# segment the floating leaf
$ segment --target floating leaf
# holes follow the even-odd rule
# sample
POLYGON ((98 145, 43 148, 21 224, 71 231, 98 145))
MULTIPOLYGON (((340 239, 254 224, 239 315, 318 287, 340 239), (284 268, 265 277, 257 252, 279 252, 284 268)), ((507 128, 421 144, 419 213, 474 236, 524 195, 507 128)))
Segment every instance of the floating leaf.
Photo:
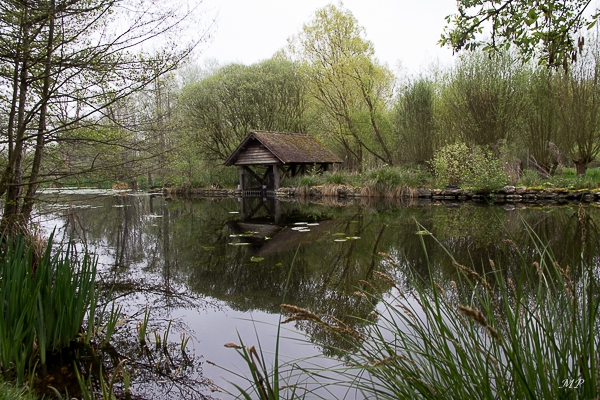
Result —
POLYGON ((252 256, 250 260, 252 262, 259 262, 264 260, 264 257, 258 257, 252 256))
POLYGON ((283 265, 282 263, 278 263, 274 265, 277 267, 279 267, 283 265))
POLYGON ((346 233, 340 232, 338 233, 334 233, 333 236, 346 236, 346 233))
POLYGON ((352 236, 354 237, 346 237, 346 239, 351 240, 356 240, 361 239, 361 238, 357 236, 352 236))
POLYGON ((424 230, 419 230, 421 231, 417 231, 416 234, 419 235, 429 235, 430 233, 428 231, 424 230))

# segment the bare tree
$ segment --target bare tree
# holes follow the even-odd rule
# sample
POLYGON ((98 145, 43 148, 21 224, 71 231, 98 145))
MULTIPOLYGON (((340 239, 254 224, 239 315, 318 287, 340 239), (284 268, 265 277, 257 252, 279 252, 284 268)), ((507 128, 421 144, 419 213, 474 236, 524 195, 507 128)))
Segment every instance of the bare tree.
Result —
POLYGON ((0 126, 0 136, 6 152, 6 160, 0 172, 0 196, 4 196, 4 212, 1 225, 5 229, 25 226, 30 218, 36 191, 43 179, 40 174, 45 150, 56 142, 61 136, 79 129, 92 128, 105 124, 112 119, 109 107, 144 88, 172 70, 206 38, 206 33, 200 33, 186 41, 181 39, 181 31, 195 14, 196 9, 189 9, 176 2, 117 0, 5 0, 0 6, 0 89, 5 100, 1 106, 8 117, 0 126))

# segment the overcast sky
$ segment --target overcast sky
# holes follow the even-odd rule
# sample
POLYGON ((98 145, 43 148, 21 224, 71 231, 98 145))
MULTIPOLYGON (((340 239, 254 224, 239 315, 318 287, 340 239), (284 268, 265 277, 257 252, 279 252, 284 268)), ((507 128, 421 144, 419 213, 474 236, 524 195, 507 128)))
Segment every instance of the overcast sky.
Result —
MULTIPOLYGON (((337 6, 339 1, 315 0, 203 0, 201 7, 207 18, 212 16, 216 19, 212 42, 206 45, 200 55, 199 60, 215 59, 221 64, 235 62, 250 64, 270 58, 278 50, 286 46, 288 38, 300 32, 302 25, 311 21, 317 9, 331 3, 337 6)), ((452 50, 440 47, 437 43, 445 25, 445 17, 456 11, 456 0, 345 0, 342 5, 350 11, 366 31, 366 38, 374 44, 376 57, 396 72, 400 62, 406 72, 416 73, 437 60, 443 65, 450 64, 452 57, 452 50)))

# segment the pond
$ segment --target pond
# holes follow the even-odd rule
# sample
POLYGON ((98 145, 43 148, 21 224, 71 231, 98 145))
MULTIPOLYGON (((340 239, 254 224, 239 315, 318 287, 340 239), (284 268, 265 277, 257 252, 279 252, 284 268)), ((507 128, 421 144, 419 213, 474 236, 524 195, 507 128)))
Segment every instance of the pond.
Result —
MULTIPOLYGON (((110 287, 125 316, 115 336, 114 352, 134 363, 132 380, 135 393, 144 398, 202 397, 229 398, 218 387, 235 392, 232 382, 240 384, 236 374, 247 374, 247 367, 235 351, 224 347, 226 343, 260 344, 267 355, 275 349, 280 306, 284 302, 354 325, 374 311, 355 295, 356 290, 378 270, 404 282, 408 275, 427 277, 432 274, 441 285, 456 279, 458 273, 451 258, 480 270, 493 259, 496 266, 516 275, 521 265, 511 264, 509 255, 517 253, 524 257, 532 257, 533 235, 538 235, 562 265, 572 264, 582 256, 597 265, 598 221, 600 217, 597 204, 580 205, 572 203, 549 205, 542 204, 494 205, 474 203, 408 203, 368 200, 342 203, 336 202, 315 203, 266 199, 182 199, 127 192, 77 191, 44 191, 35 219, 45 234, 55 230, 57 237, 75 244, 78 251, 88 250, 98 257, 100 277, 104 287, 110 287), (163 351, 156 344, 151 355, 139 350, 135 339, 147 309, 150 314, 148 331, 151 340, 169 342, 163 351), (386 257, 396 260, 393 264, 385 262, 386 257)), ((297 359, 318 354, 335 355, 331 349, 341 345, 327 332, 312 325, 299 323, 284 325, 280 351, 285 359, 297 359)))

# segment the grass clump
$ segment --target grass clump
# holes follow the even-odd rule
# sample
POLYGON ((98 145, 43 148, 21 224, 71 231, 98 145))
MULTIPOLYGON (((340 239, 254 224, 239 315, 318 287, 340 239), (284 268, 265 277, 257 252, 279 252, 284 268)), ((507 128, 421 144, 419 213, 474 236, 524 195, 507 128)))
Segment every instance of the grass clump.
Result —
POLYGON ((366 173, 363 179, 362 186, 362 195, 376 197, 402 197, 409 188, 416 188, 428 186, 431 180, 430 174, 426 171, 419 168, 406 168, 386 166, 366 173))
POLYGON ((18 385, 24 384, 28 375, 32 374, 35 368, 45 373, 50 357, 78 342, 89 344, 100 329, 104 332, 104 343, 108 341, 116 323, 118 309, 106 314, 106 308, 97 309, 98 293, 96 286, 96 261, 86 255, 77 261, 70 246, 56 251, 52 247, 52 235, 46 243, 41 244, 21 235, 15 238, 3 238, 0 255, 0 371, 9 379, 16 379, 18 385), (84 327, 85 319, 89 323, 84 327))

